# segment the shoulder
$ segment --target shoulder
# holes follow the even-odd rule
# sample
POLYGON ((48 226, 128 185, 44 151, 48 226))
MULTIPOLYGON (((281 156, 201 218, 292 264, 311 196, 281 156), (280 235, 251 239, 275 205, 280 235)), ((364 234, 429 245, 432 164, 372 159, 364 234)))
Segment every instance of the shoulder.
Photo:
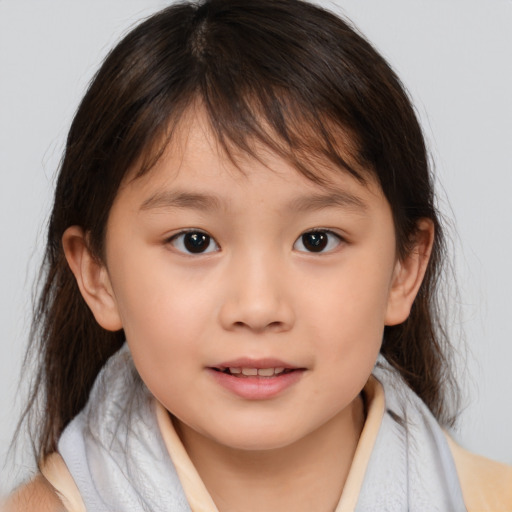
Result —
POLYGON ((2 512, 67 512, 56 492, 49 482, 39 473, 33 480, 17 489, 8 499, 6 503, 1 507, 2 512))
POLYGON ((63 459, 58 452, 54 452, 45 458, 40 465, 41 472, 31 481, 21 487, 10 496, 6 504, 1 508, 0 512, 72 512, 85 512, 85 506, 82 500, 78 489, 63 459))
POLYGON ((460 446, 447 435, 448 442, 455 462, 465 502, 469 512, 478 511, 512 511, 512 467, 469 452, 460 446))

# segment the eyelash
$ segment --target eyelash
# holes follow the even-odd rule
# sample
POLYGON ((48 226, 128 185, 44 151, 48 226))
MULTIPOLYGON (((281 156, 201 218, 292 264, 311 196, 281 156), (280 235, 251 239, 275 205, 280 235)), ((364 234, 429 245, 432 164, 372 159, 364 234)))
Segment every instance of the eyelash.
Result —
MULTIPOLYGON (((171 245, 180 252, 191 255, 206 254, 219 251, 220 248, 217 242, 207 233, 201 230, 189 229, 178 233, 167 239, 165 243, 171 245), (188 248, 186 235, 197 235, 188 240, 188 248), (194 251, 194 249, 202 249, 201 243, 205 244, 205 250, 194 251), (196 244, 195 248, 192 244, 196 244)), ((337 248, 344 240, 341 236, 330 230, 317 228, 302 233, 294 243, 293 248, 299 252, 314 253, 312 254, 330 252, 337 248), (332 247, 332 241, 333 237, 336 241, 334 247, 332 247), (306 243, 310 245, 310 250, 306 247, 306 243), (311 239, 307 240, 308 235, 311 239)))

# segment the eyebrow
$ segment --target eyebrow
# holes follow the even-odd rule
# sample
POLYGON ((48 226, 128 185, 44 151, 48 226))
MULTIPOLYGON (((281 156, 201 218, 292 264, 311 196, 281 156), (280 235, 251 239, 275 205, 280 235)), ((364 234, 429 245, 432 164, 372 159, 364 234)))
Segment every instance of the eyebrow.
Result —
POLYGON ((328 194, 306 195, 292 200, 289 204, 290 208, 300 212, 314 211, 332 207, 341 207, 345 209, 365 212, 368 208, 367 204, 360 198, 348 192, 342 191, 338 191, 328 194))
POLYGON ((200 193, 195 193, 179 191, 162 191, 154 194, 144 201, 139 210, 146 210, 172 208, 189 208, 201 210, 212 210, 219 209, 222 205, 221 201, 216 197, 211 195, 200 193))
MULTIPOLYGON (((140 207, 141 212, 156 209, 179 208, 187 208, 206 211, 218 210, 224 206, 224 201, 215 196, 203 193, 197 193, 181 191, 173 191, 166 190, 157 192, 144 201, 140 207)), ((299 212, 315 211, 331 207, 341 207, 345 209, 364 212, 368 209, 367 204, 360 198, 350 193, 343 191, 337 191, 329 194, 310 194, 299 197, 292 200, 287 204, 288 209, 299 212)))

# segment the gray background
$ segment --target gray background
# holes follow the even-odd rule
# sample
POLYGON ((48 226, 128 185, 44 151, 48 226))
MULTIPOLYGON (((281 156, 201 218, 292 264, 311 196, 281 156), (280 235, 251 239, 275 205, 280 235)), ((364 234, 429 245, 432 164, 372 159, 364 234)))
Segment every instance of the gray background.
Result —
MULTIPOLYGON (((455 227, 453 252, 460 293, 451 302, 459 312, 450 325, 455 345, 459 346, 460 331, 465 331, 468 357, 459 359, 459 373, 465 389, 465 409, 461 415, 456 436, 467 448, 512 465, 512 374, 509 367, 512 360, 511 288, 512 205, 512 2, 508 0, 351 0, 323 3, 351 18, 392 64, 412 94, 435 160, 442 210, 455 227)), ((21 362, 28 333, 32 286, 41 257, 45 226, 55 175, 69 123, 87 84, 108 50, 135 21, 168 4, 162 0, 90 0, 83 2, 64 0, 0 0, 0 340, 0 495, 30 469, 30 460, 21 453, 5 467, 3 463, 21 405, 16 399, 21 362)))

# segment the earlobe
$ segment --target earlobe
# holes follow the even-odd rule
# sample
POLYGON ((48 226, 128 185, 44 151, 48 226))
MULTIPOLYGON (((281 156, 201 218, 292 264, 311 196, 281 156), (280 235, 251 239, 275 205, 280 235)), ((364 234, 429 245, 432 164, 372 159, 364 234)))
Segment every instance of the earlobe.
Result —
POLYGON ((386 313, 385 324, 389 326, 399 324, 405 321, 409 316, 412 305, 420 287, 426 272, 432 249, 434 238, 434 227, 433 222, 429 219, 421 219, 418 223, 414 246, 404 260, 398 260, 395 267, 388 301, 388 305, 386 313))
POLYGON ((78 226, 71 226, 64 233, 62 239, 63 250, 70 269, 74 275, 81 293, 97 321, 104 328, 111 331, 116 331, 122 328, 122 324, 107 269, 90 251, 87 241, 87 237, 82 228, 78 226))

